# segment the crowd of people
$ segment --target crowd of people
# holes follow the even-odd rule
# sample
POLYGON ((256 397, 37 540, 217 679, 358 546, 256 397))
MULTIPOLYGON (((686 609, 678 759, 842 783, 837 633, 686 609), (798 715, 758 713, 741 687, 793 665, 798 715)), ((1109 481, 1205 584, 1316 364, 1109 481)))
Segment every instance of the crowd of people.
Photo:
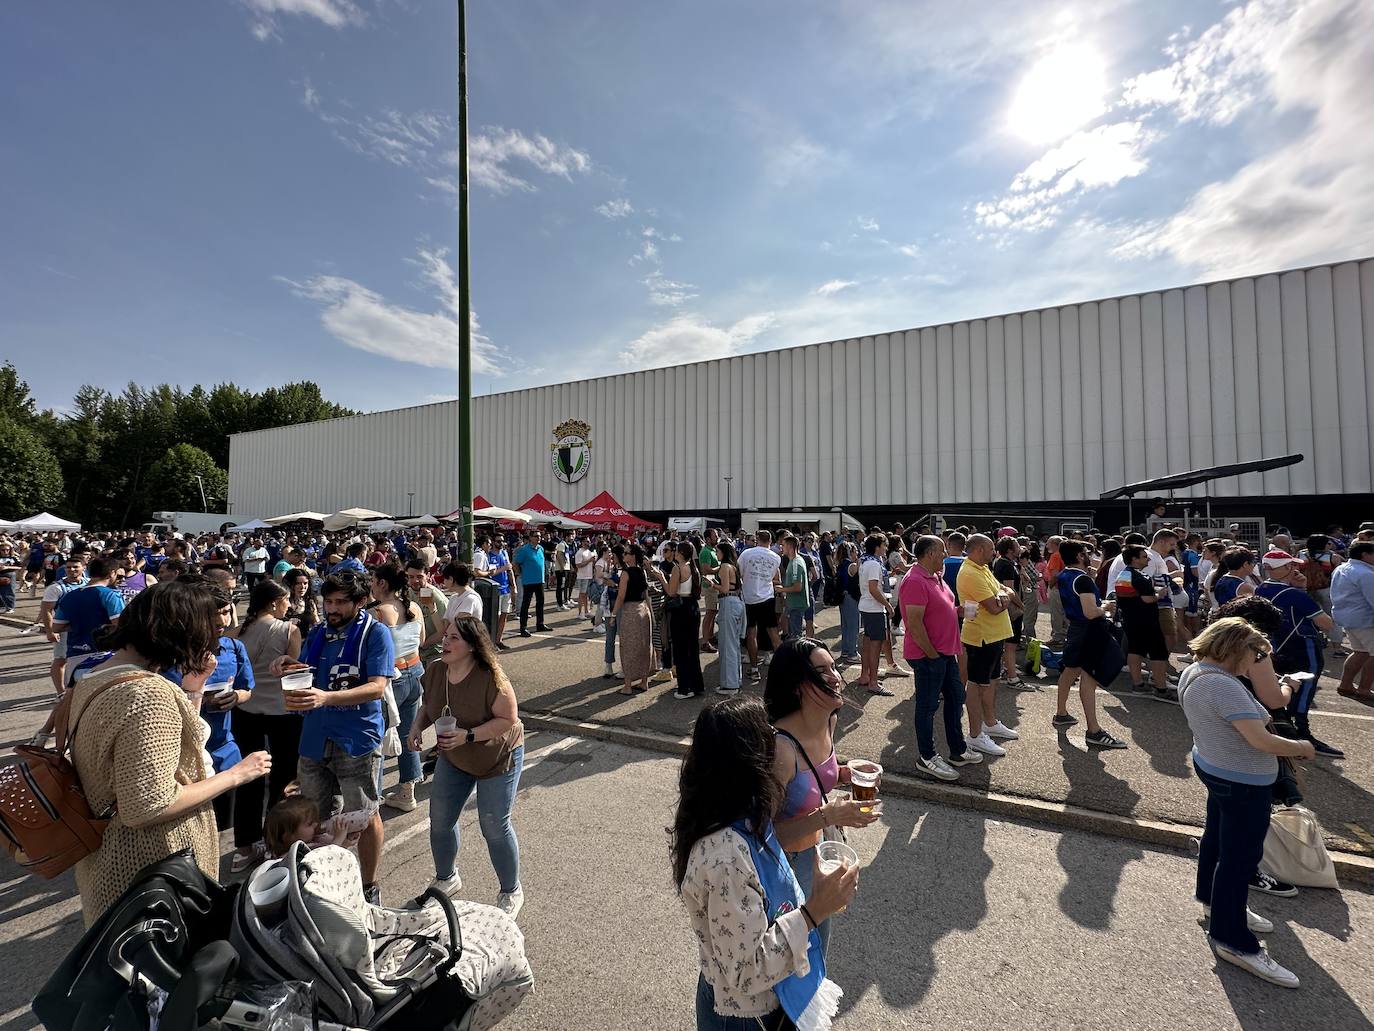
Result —
MULTIPOLYGON (((852 775, 835 757, 834 722, 847 690, 891 697, 893 679, 914 677, 917 770, 940 781, 958 781, 960 768, 1005 755, 1019 735, 998 717, 998 691, 1039 690, 1038 668, 1056 670, 1056 730, 1078 725, 1067 704, 1077 685, 1087 746, 1112 751, 1128 744, 1100 722, 1095 693, 1127 671, 1132 690, 1181 706, 1194 737, 1193 765, 1209 794, 1197 886, 1218 955, 1276 983, 1297 985, 1254 938, 1267 923, 1244 908, 1247 891, 1295 892, 1258 868, 1271 804, 1301 799, 1290 760, 1344 755, 1313 734, 1309 716, 1329 647, 1345 658, 1339 694, 1374 704, 1374 523, 1348 538, 1337 529, 1296 542, 1277 527, 1262 548, 1185 531, 1156 518, 1150 532, 1038 534, 1034 529, 906 526, 838 533, 791 529, 620 537, 599 531, 483 530, 469 556, 453 531, 422 529, 388 534, 280 530, 261 536, 43 535, 0 540, 0 609, 14 610, 17 591, 41 598, 34 626, 54 645, 50 673, 57 697, 69 694, 73 760, 91 800, 118 813, 98 850, 77 868, 86 920, 94 920, 149 862, 188 847, 209 875, 219 871, 217 829, 233 830, 232 872, 241 873, 299 840, 355 847, 368 899, 379 899, 384 806, 410 812, 427 775, 435 887, 458 892, 459 812, 475 790, 480 826, 501 889, 495 903, 514 916, 523 904, 518 841, 511 818, 525 750, 516 697, 499 655, 535 635, 552 633, 545 610, 576 611, 572 630, 604 636, 604 675, 630 697, 671 681, 679 701, 705 696, 704 663, 717 662, 719 701, 702 709, 682 775, 672 866, 700 944, 699 1027, 772 1026, 833 1008, 838 991, 823 975, 832 917, 858 889, 857 868, 819 864, 822 843, 878 819, 880 809, 836 792, 852 775), (817 612, 839 609, 835 643, 817 639, 817 612), (396 786, 382 793, 384 758, 396 758, 396 786), (762 685, 763 704, 744 687, 762 685)), ((51 739, 52 717, 33 742, 51 739)))

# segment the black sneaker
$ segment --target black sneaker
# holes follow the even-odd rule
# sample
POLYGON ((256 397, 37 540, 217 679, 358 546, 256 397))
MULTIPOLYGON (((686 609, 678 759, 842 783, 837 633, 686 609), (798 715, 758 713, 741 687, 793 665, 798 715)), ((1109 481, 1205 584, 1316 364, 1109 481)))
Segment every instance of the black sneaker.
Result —
POLYGON ((1177 694, 1172 690, 1161 688, 1155 688, 1153 693, 1155 698, 1159 701, 1175 705, 1180 704, 1177 694))
POLYGON ((524 638, 529 638, 533 636, 531 632, 526 629, 521 629, 518 635, 524 638))
POLYGON ((1152 688, 1147 682, 1142 681, 1139 683, 1132 683, 1132 689, 1133 693, 1142 694, 1147 694, 1151 692, 1152 688))
POLYGON ((1091 732, 1085 735, 1085 742, 1091 746, 1104 749, 1124 749, 1129 746, 1123 741, 1114 737, 1104 730, 1100 729, 1096 732, 1091 732))
POLYGON ((1345 754, 1343 750, 1322 741, 1310 735, 1307 739, 1312 744, 1317 756, 1321 757, 1337 759, 1345 758, 1345 754))
POLYGON ((545 625, 538 625, 535 629, 539 632, 551 633, 554 632, 552 627, 545 625))
POLYGON ((510 646, 501 641, 496 642, 496 646, 498 650, 505 651, 510 650, 510 646))
POLYGON ((380 886, 377 883, 364 885, 363 890, 366 901, 370 904, 376 906, 381 906, 380 886))
POLYGON ((1279 897, 1287 898, 1294 897, 1299 893, 1296 886, 1280 880, 1262 871, 1257 871, 1255 875, 1251 878, 1249 886, 1251 890, 1279 897))
POLYGON ((1057 714, 1052 718, 1052 726, 1059 728, 1067 728, 1077 725, 1079 721, 1069 713, 1057 714))

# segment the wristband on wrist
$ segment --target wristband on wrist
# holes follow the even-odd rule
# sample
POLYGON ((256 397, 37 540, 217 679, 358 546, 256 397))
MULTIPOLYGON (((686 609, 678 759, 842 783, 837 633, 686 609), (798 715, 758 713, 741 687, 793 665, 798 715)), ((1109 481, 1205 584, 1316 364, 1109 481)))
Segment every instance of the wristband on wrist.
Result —
POLYGON ((799 907, 810 928, 814 930, 818 927, 818 923, 805 903, 803 903, 799 907))

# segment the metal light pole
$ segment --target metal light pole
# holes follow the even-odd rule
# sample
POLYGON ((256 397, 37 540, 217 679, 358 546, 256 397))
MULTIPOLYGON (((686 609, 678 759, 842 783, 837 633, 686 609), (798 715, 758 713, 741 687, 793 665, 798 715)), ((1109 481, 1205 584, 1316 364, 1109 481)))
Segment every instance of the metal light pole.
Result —
POLYGON ((413 499, 416 493, 412 491, 408 493, 408 509, 407 513, 408 517, 413 517, 415 513, 413 509, 413 499))
POLYGON ((458 212, 458 386, 458 462, 459 505, 461 512, 460 546, 463 556, 470 559, 474 543, 472 514, 473 485, 472 479, 471 358, 471 307, 470 284, 468 147, 466 17, 466 0, 457 0, 458 26, 458 101, 459 123, 458 212))
POLYGON ((731 482, 733 478, 733 475, 727 475, 723 477, 726 485, 726 507, 727 513, 730 508, 730 494, 731 482))
POLYGON ((203 512, 208 513, 208 503, 206 497, 202 476, 199 474, 193 474, 198 484, 202 500, 202 508, 203 512))

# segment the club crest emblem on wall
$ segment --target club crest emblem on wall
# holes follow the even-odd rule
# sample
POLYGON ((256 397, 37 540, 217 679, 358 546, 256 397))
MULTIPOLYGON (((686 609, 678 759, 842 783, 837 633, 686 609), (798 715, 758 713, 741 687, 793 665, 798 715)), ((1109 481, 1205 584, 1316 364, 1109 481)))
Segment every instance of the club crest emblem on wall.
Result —
POLYGON ((568 419, 554 428, 551 449, 551 460, 554 473, 560 482, 571 484, 582 480, 589 471, 592 455, 591 427, 587 422, 577 419, 568 419))

